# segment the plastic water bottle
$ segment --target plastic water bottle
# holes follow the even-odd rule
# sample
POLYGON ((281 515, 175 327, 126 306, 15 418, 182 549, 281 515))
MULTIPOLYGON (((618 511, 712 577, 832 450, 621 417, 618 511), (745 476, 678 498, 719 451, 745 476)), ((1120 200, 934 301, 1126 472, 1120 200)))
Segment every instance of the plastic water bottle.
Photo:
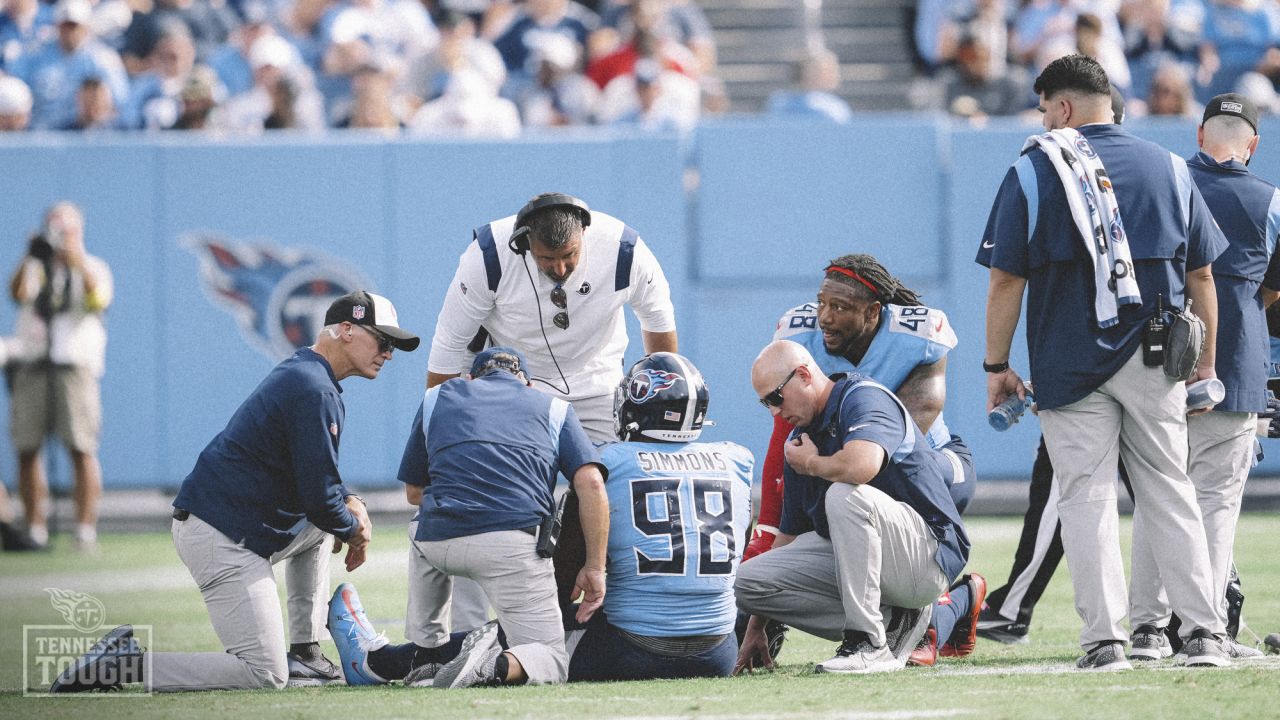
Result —
POLYGON ((1225 397, 1225 388, 1222 382, 1217 378, 1210 378, 1187 385, 1187 408, 1193 410, 1211 407, 1221 402, 1225 397))
POLYGON ((1016 393, 1012 394, 1003 402, 991 410, 988 416, 988 421, 991 427, 998 431, 1002 432, 1007 430, 1020 419, 1028 407, 1035 403, 1029 385, 1024 385, 1027 390, 1025 400, 1018 397, 1016 393))

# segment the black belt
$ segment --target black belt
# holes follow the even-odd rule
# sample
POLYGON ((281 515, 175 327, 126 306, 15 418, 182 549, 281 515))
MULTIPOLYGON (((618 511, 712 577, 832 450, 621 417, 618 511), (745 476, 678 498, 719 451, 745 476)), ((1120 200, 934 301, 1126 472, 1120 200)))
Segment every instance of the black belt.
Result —
POLYGON ((190 516, 190 512, 184 509, 178 508, 174 508, 172 515, 172 519, 179 521, 183 521, 187 520, 190 516))
POLYGON ((535 525, 536 526, 532 526, 524 528, 518 528, 517 530, 528 534, 535 537, 537 536, 539 526, 535 525))

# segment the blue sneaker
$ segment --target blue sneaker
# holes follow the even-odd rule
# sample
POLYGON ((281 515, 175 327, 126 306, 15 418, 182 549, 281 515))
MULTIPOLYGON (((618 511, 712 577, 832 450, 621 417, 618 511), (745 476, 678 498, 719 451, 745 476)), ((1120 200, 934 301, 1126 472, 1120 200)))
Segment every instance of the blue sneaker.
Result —
POLYGON ((388 640, 384 634, 376 633, 366 616, 355 588, 352 584, 344 582, 338 586, 329 603, 327 627, 338 650, 346 683, 351 686, 384 684, 388 682, 368 668, 368 653, 388 645, 388 640))

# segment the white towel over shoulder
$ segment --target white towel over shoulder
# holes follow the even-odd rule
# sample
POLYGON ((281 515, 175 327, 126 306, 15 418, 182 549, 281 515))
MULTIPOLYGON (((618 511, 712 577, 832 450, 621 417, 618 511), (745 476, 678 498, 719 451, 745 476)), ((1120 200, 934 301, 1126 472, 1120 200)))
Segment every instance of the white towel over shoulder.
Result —
POLYGON ((1095 310, 1099 327, 1106 328, 1118 323, 1118 307, 1142 303, 1115 193, 1101 160, 1086 138, 1075 129, 1067 128, 1029 137, 1022 148, 1024 153, 1036 146, 1040 146, 1054 166, 1062 182, 1073 218, 1094 265, 1095 285, 1095 310))

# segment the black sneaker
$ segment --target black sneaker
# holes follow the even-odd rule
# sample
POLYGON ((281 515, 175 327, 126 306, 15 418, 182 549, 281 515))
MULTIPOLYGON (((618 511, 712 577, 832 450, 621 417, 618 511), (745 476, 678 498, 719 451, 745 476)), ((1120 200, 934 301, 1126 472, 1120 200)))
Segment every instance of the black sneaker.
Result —
POLYGON ((1263 642, 1266 654, 1280 654, 1280 633, 1272 633, 1267 635, 1263 642))
POLYGON ((933 604, 923 608, 915 609, 892 607, 887 615, 885 626, 885 644, 896 660, 904 666, 928 629, 932 616, 933 604))
POLYGON ((1226 667, 1230 665, 1231 661, 1220 640, 1206 629, 1197 628, 1183 646, 1176 659, 1180 664, 1192 667, 1226 667))
POLYGON ((1125 655, 1123 643, 1117 642, 1104 642, 1097 645, 1077 661, 1077 669, 1089 672, 1110 672, 1131 670, 1132 666, 1125 655))
POLYGON ((132 625, 123 625, 114 628, 92 646, 90 650, 67 667, 50 686, 49 693, 76 693, 110 691, 119 690, 125 682, 139 681, 140 677, 128 677, 138 672, 143 651, 134 637, 132 625))
POLYGON ((1137 627, 1131 635, 1131 647, 1129 655, 1133 660, 1147 661, 1164 659, 1173 655, 1173 650, 1163 629, 1158 628, 1150 624, 1144 624, 1137 627))
POLYGON ((788 626, 778 621, 770 619, 765 624, 764 630, 770 655, 776 662, 786 638, 789 628, 788 626))
POLYGON ((32 539, 29 534, 8 523, 0 522, 0 547, 6 552, 48 551, 50 547, 46 544, 39 544, 32 539))
POLYGON ((1028 642, 1029 624, 1005 618, 995 611, 988 607, 984 607, 979 614, 977 626, 977 635, 982 638, 1006 644, 1024 644, 1028 642))
POLYGON ((303 652, 289 651, 287 655, 289 675, 288 682, 288 687, 299 687, 323 685, 341 679, 341 672, 337 665, 322 654, 318 644, 313 643, 303 652))

